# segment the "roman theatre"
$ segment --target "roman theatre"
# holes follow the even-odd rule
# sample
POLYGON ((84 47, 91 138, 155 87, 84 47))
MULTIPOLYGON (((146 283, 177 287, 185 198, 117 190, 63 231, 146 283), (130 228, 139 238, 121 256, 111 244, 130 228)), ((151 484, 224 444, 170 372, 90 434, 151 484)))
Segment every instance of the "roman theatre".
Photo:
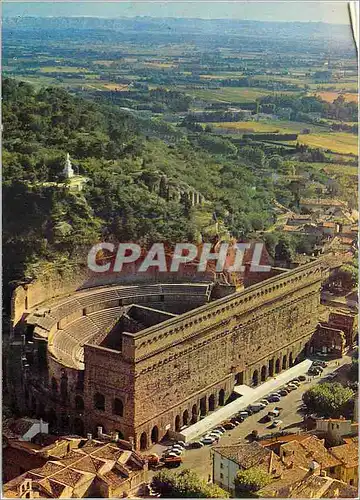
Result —
POLYGON ((13 299, 14 338, 22 332, 26 355, 22 373, 23 403, 27 413, 46 419, 52 428, 62 432, 84 435, 97 433, 99 427, 108 434, 116 432, 122 437, 133 442, 136 449, 145 449, 161 439, 171 430, 179 431, 228 401, 236 384, 257 385, 304 358, 317 325, 321 283, 325 273, 325 266, 318 260, 292 270, 284 270, 241 290, 203 278, 195 282, 189 279, 176 283, 160 282, 79 287, 74 283, 65 290, 39 286, 36 298, 30 285, 16 288, 13 299))

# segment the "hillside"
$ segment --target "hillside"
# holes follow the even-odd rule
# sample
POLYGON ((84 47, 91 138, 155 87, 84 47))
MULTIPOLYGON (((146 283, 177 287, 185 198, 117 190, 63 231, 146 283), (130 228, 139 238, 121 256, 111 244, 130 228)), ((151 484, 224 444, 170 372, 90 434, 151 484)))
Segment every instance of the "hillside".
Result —
POLYGON ((242 161, 235 146, 228 141, 205 133, 187 135, 186 131, 173 139, 162 140, 159 123, 153 120, 141 120, 120 109, 84 100, 55 87, 36 90, 27 83, 6 79, 3 83, 4 104, 3 109, 4 133, 3 139, 4 255, 5 283, 37 274, 40 263, 77 258, 89 249, 92 243, 99 240, 138 241, 145 245, 157 241, 178 242, 211 238, 214 233, 212 218, 214 211, 224 234, 229 232, 237 237, 245 236, 255 229, 264 228, 272 222, 271 207, 272 191, 269 179, 256 172, 256 157, 253 163, 242 161), (73 193, 64 185, 58 186, 67 151, 72 158, 76 172, 90 179, 82 193, 73 193), (202 204, 191 205, 191 192, 201 197, 202 204))

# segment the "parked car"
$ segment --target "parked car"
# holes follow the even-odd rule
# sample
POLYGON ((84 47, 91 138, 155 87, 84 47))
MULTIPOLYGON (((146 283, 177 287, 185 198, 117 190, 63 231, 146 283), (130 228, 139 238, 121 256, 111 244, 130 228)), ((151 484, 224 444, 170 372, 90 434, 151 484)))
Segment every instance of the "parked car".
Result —
POLYGON ((325 361, 321 360, 316 360, 314 361, 313 362, 313 366, 316 366, 317 365, 322 367, 323 368, 327 367, 327 363, 325 361))
POLYGON ((203 437, 200 441, 205 445, 209 445, 214 443, 216 439, 216 438, 210 436, 207 436, 203 437))
POLYGON ((239 425, 241 423, 240 420, 239 421, 236 417, 232 417, 230 420, 231 422, 235 424, 235 426, 239 425))
POLYGON ((275 407, 274 409, 268 412, 268 416, 272 418, 280 417, 279 416, 280 414, 282 410, 283 409, 279 407, 275 407))
POLYGON ((306 376, 304 375, 300 375, 298 378, 301 382, 306 381, 306 376))
POLYGON ((274 392, 269 395, 272 396, 279 396, 280 398, 280 393, 277 391, 274 392))
POLYGON ((280 402, 281 400, 281 398, 277 396, 269 396, 268 399, 269 402, 280 402))
POLYGON ((202 448, 204 445, 205 444, 200 441, 193 441, 195 442, 190 442, 188 446, 191 449, 202 448))
POLYGON ((178 441, 174 444, 179 445, 185 449, 187 446, 185 442, 183 441, 178 441))
POLYGON ((267 400, 266 399, 262 399, 258 402, 265 405, 268 405, 269 404, 267 400))
POLYGON ((230 421, 227 421, 222 423, 222 427, 223 427, 227 430, 231 430, 235 428, 235 424, 234 423, 230 421))
POLYGON ((296 384, 290 383, 287 385, 287 389, 288 388, 291 390, 296 390, 298 387, 296 384))
POLYGON ((237 415, 237 416, 242 418, 245 419, 250 415, 249 411, 240 411, 237 415))
POLYGON ((176 450, 181 452, 181 454, 184 450, 184 448, 182 446, 174 444, 172 447, 172 450, 176 450))
POLYGON ((181 454, 181 452, 179 452, 176 450, 170 450, 172 451, 168 451, 163 454, 163 458, 174 457, 179 457, 181 454))
POLYGON ((283 423, 282 420, 276 419, 278 420, 274 420, 270 427, 273 428, 277 428, 281 427, 282 423, 283 423))
POLYGON ((254 414, 260 411, 266 407, 266 405, 262 403, 256 403, 252 405, 251 404, 250 408, 254 414))
POLYGON ((289 391, 286 389, 281 389, 279 392, 279 394, 283 397, 287 395, 289 391))
POLYGON ((301 384, 300 380, 297 378, 293 379, 289 382, 294 384, 296 384, 294 385, 300 386, 301 384))
POLYGON ((209 435, 213 435, 217 437, 221 437, 223 434, 223 433, 215 429, 211 430, 208 434, 209 435))

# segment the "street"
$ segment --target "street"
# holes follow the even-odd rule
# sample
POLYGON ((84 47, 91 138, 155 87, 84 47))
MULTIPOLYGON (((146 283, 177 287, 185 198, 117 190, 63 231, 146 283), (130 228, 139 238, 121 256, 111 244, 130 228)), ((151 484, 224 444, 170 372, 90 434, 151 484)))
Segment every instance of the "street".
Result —
MULTIPOLYGON (((230 431, 226 431, 220 439, 218 445, 232 445, 242 442, 247 443, 246 436, 256 429, 261 436, 270 434, 276 430, 267 428, 271 423, 260 423, 259 420, 266 415, 269 411, 277 406, 283 408, 280 417, 283 423, 280 430, 295 432, 300 431, 303 415, 298 411, 302 404, 302 395, 312 386, 324 380, 327 375, 342 366, 351 362, 351 356, 345 356, 340 360, 336 360, 329 362, 322 375, 315 377, 311 377, 310 381, 302 382, 299 388, 291 392, 286 396, 281 398, 281 402, 268 404, 264 410, 250 416, 243 422, 230 431)), ((207 480, 212 471, 211 446, 204 446, 203 448, 186 450, 182 455, 183 461, 182 465, 176 469, 178 471, 187 468, 194 470, 203 478, 207 480)), ((150 451, 152 453, 157 453, 160 457, 169 444, 155 444, 150 451)))

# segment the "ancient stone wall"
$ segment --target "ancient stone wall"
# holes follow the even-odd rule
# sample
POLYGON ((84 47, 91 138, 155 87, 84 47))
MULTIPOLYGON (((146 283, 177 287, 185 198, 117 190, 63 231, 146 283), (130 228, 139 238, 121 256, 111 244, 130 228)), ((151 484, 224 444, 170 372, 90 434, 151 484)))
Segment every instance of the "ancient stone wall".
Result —
MULTIPOLYGON (((126 393, 127 405, 131 407, 131 419, 126 423, 128 432, 134 432, 136 447, 148 446, 157 435, 160 439, 168 429, 174 430, 212 409, 224 403, 236 383, 255 385, 291 366, 303 355, 318 322, 318 308, 320 301, 320 288, 323 277, 321 264, 313 263, 272 278, 250 288, 201 307, 195 310, 133 335, 123 334, 122 354, 111 353, 107 355, 96 347, 85 349, 86 378, 90 381, 87 386, 91 393, 96 389, 110 396, 119 391, 126 393)), ((96 415, 108 425, 112 425, 108 407, 102 415, 96 415)), ((91 408, 91 398, 88 402, 91 408)))

